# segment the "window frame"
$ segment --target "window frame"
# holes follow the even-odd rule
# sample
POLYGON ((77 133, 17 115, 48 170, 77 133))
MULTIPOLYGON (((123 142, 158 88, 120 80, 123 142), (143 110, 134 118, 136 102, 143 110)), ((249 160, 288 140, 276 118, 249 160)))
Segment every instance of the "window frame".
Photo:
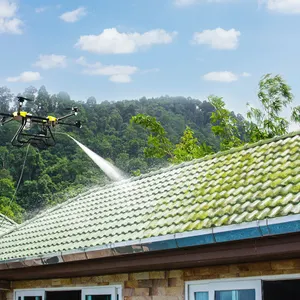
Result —
POLYGON ((208 300, 215 300, 215 291, 221 291, 244 290, 249 290, 247 289, 255 290, 255 300, 262 300, 262 281, 258 279, 256 280, 221 280, 213 281, 205 283, 201 283, 201 281, 196 282, 195 284, 188 284, 188 297, 185 299, 191 300, 195 300, 194 294, 197 292, 208 292, 208 300))
POLYGON ((46 298, 46 292, 72 291, 76 291, 80 290, 82 295, 81 299, 84 299, 84 295, 86 295, 86 292, 89 291, 99 295, 103 294, 107 295, 107 291, 113 291, 114 297, 112 297, 112 300, 117 300, 117 296, 119 296, 119 300, 123 300, 123 295, 122 291, 123 287, 120 283, 120 285, 116 285, 96 286, 83 286, 69 287, 47 288, 42 288, 22 289, 14 289, 13 293, 14 297, 13 300, 18 300, 18 297, 21 297, 21 300, 24 300, 23 296, 41 296, 43 300, 47 299, 46 298))
POLYGON ((45 300, 45 291, 40 289, 36 289, 34 290, 30 290, 16 291, 14 294, 15 300, 18 300, 19 297, 21 297, 21 300, 24 300, 24 297, 42 297, 42 300, 45 300))
POLYGON ((107 286, 100 289, 98 288, 88 288, 82 289, 81 299, 84 300, 86 299, 86 296, 101 295, 111 295, 111 300, 117 300, 117 296, 118 292, 116 287, 111 287, 107 286))
POLYGON ((197 285, 202 285, 210 283, 216 283, 221 282, 225 284, 225 283, 230 282, 248 282, 253 280, 257 280, 261 281, 261 285, 263 281, 274 281, 295 280, 299 280, 300 278, 300 273, 296 273, 294 274, 288 274, 274 275, 270 275, 252 276, 239 278, 235 277, 230 277, 222 279, 218 278, 219 279, 202 280, 186 281, 185 284, 185 300, 190 300, 189 297, 188 291, 189 291, 190 286, 197 285))

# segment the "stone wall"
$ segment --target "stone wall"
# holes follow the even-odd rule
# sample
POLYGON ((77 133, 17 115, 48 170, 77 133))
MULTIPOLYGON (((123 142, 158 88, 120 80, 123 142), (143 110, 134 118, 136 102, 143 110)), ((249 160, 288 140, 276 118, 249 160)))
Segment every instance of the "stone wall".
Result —
MULTIPOLYGON (((161 271, 121 274, 100 276, 85 277, 62 279, 38 280, 13 282, 12 287, 17 289, 63 287, 88 286, 101 286, 119 284, 123 285, 123 292, 124 300, 184 300, 184 282, 192 280, 220 279, 225 278, 247 277, 268 275, 291 274, 299 274, 300 279, 300 259, 288 260, 226 265, 194 268, 179 270, 161 271)), ((13 293, 9 291, 5 300, 13 300, 13 293)))

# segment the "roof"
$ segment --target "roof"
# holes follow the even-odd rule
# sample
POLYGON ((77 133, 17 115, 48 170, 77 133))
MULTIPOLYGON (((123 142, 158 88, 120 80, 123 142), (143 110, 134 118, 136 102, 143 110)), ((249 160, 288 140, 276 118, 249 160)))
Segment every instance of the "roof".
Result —
POLYGON ((287 216, 300 221, 300 132, 298 132, 225 152, 173 166, 135 178, 128 179, 101 187, 96 187, 79 196, 53 208, 22 224, 13 231, 0 237, 0 261, 6 261, 20 258, 46 256, 52 253, 62 253, 125 242, 127 244, 144 241, 167 240, 173 235, 188 234, 196 231, 204 234, 208 229, 222 232, 224 226, 240 224, 249 224, 261 219, 266 226, 275 218, 287 216))
POLYGON ((11 230, 17 226, 17 223, 16 223, 12 220, 0 213, 0 235, 4 234, 6 232, 11 230))

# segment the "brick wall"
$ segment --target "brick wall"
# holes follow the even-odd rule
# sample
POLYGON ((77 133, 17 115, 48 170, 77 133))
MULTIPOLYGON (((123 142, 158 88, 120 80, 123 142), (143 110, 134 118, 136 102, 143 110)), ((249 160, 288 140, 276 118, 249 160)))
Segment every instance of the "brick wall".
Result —
MULTIPOLYGON (((300 259, 287 260, 252 263, 227 265, 206 267, 193 268, 181 270, 147 272, 111 275, 61 279, 25 281, 13 282, 12 286, 17 289, 63 287, 86 286, 101 286, 117 284, 121 284, 123 287, 124 300, 184 300, 184 282, 192 280, 220 279, 225 278, 247 277, 268 275, 291 274, 300 274, 300 259)), ((13 296, 12 292, 8 292, 5 300, 12 300, 13 296)))

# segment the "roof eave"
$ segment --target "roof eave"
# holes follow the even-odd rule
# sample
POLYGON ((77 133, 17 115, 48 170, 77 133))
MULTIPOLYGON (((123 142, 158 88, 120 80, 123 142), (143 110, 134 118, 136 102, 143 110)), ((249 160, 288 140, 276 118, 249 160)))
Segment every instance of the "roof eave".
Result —
POLYGON ((92 247, 86 247, 69 251, 64 251, 45 255, 5 260, 0 262, 0 270, 22 268, 45 265, 49 265, 86 260, 132 254, 144 253, 165 250, 171 250, 196 246, 201 246, 220 243, 273 236, 300 232, 300 214, 239 224, 212 228, 208 229, 179 233, 162 236, 110 244, 108 245, 92 247))

